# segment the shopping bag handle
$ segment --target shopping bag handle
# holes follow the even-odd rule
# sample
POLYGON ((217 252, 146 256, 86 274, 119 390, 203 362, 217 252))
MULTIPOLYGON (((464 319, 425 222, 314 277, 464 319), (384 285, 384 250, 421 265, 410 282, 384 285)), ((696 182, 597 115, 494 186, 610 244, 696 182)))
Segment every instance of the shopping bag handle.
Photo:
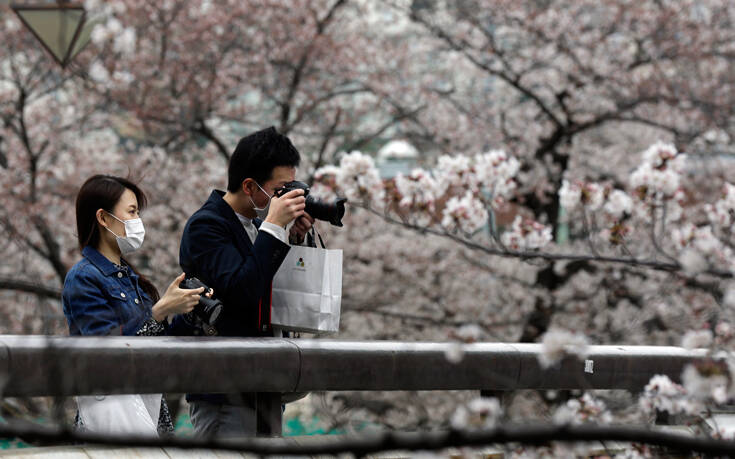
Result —
POLYGON ((313 225, 310 233, 307 233, 307 245, 310 247, 316 248, 317 246, 315 241, 314 234, 316 234, 323 249, 326 249, 325 245, 321 236, 319 232, 317 231, 316 230, 314 225, 313 225))

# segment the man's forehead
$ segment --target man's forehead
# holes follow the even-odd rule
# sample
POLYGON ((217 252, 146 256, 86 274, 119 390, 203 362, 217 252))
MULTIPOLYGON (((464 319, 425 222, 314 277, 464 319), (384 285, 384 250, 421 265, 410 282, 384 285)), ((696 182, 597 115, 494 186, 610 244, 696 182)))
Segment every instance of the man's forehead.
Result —
POLYGON ((280 183, 283 182, 288 182, 293 180, 295 176, 295 168, 286 166, 279 166, 274 168, 272 173, 271 180, 272 181, 280 183))

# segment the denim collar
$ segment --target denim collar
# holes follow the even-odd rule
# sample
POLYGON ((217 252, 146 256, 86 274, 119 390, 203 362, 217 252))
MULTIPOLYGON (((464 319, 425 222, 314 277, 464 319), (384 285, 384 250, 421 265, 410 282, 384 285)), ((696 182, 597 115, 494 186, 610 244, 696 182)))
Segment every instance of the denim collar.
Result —
MULTIPOLYGON (((95 248, 91 246, 86 246, 82 251, 82 255, 94 265, 106 276, 115 275, 121 271, 118 267, 103 255, 95 248)), ((121 259, 121 264, 126 265, 125 261, 121 259)))

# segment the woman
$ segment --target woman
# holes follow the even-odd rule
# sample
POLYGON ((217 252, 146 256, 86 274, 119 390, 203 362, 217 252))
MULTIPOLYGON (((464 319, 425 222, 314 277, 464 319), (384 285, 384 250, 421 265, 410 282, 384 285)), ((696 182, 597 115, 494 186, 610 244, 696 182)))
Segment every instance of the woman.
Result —
MULTIPOLYGON (((166 316, 190 312, 199 301, 203 288, 189 290, 177 287, 184 278, 184 273, 171 282, 162 298, 152 283, 122 257, 142 247, 145 232, 140 213, 147 205, 146 196, 139 187, 127 179, 104 175, 94 175, 83 184, 76 198, 76 215, 79 246, 83 257, 67 274, 62 294, 63 310, 68 323, 70 335, 164 335, 167 329, 166 316)), ((165 401, 161 400, 159 413, 151 413, 152 422, 158 418, 158 433, 173 433, 173 426, 165 401)), ((85 426, 90 430, 102 433, 125 432, 125 427, 116 428, 114 419, 104 419, 103 425, 85 426)), ((95 406, 94 397, 79 397, 80 412, 86 413, 89 406, 95 406)), ((104 397, 97 397, 97 413, 102 408, 104 397)), ((77 424, 84 428, 85 416, 77 416, 77 424)), ((135 400, 140 400, 139 396, 128 396, 135 400)), ((117 400, 127 400, 120 396, 117 400)))

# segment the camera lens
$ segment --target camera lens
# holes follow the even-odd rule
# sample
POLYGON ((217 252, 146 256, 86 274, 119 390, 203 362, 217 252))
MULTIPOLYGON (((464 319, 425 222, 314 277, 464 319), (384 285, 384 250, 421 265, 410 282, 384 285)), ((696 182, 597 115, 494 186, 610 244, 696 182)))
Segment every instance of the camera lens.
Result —
MULTIPOLYGON (((222 310, 223 304, 220 300, 213 298, 209 298, 201 294, 199 303, 196 305, 191 313, 197 316, 204 322, 210 325, 215 325, 222 310)), ((202 287, 205 288, 205 293, 210 289, 202 282, 196 278, 192 277, 184 280, 180 284, 180 288, 185 289, 194 289, 202 287)))
POLYGON ((198 306, 201 306, 202 310, 202 314, 200 315, 209 325, 214 325, 217 321, 222 309, 222 303, 218 300, 214 300, 206 297, 202 297, 198 306))
POLYGON ((343 225, 341 221, 345 212, 345 206, 346 198, 340 198, 331 203, 326 203, 312 196, 307 196, 305 211, 314 218, 328 222, 335 226, 342 227, 343 225))

